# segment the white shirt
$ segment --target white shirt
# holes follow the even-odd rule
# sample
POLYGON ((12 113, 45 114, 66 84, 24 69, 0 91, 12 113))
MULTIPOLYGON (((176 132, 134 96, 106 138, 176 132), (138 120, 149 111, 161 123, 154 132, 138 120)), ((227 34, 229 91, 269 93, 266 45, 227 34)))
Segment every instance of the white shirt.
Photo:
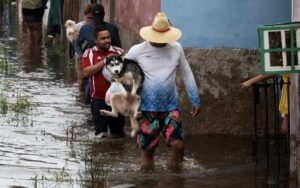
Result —
POLYGON ((77 23, 76 24, 76 30, 79 32, 82 26, 86 24, 86 21, 82 21, 77 23))
POLYGON ((199 92, 192 72, 184 54, 183 48, 178 42, 170 43, 163 47, 158 48, 153 46, 148 42, 146 41, 136 45, 131 48, 126 56, 126 58, 136 61, 142 69, 145 75, 141 96, 142 101, 141 103, 140 110, 145 111, 153 111, 164 112, 173 110, 178 108, 179 99, 176 84, 176 72, 178 70, 182 78, 190 100, 193 105, 199 105, 200 101, 199 92))

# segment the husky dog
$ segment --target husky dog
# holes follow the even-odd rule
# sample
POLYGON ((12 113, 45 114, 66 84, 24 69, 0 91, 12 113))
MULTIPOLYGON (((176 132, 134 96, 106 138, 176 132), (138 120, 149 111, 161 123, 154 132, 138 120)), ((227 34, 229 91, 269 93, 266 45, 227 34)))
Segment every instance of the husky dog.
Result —
POLYGON ((111 75, 113 80, 115 81, 111 86, 106 95, 109 99, 110 103, 109 105, 112 107, 112 111, 100 110, 100 114, 108 116, 117 117, 119 113, 130 118, 130 121, 132 129, 131 133, 131 137, 134 137, 139 131, 137 119, 140 115, 139 108, 141 101, 140 96, 138 95, 143 83, 144 79, 144 74, 142 70, 139 65, 135 61, 127 59, 123 59, 121 55, 112 56, 107 58, 105 62, 105 68, 109 71, 111 75))
POLYGON ((112 77, 115 81, 120 83, 124 86, 127 86, 126 89, 131 89, 130 93, 132 94, 130 95, 136 95, 141 87, 144 80, 144 74, 141 68, 138 64, 138 63, 132 60, 127 59, 123 59, 123 55, 117 55, 106 58, 105 66, 106 68, 110 73, 112 77))
POLYGON ((67 20, 65 24, 66 30, 66 36, 69 41, 69 42, 74 43, 76 40, 78 36, 79 32, 77 29, 75 21, 69 20, 67 20))

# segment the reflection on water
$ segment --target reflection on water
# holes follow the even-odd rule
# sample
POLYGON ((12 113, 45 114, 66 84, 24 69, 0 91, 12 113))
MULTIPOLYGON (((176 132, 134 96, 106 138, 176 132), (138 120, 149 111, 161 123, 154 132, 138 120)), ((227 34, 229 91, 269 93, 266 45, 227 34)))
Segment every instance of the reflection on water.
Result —
MULTIPOLYGON (((105 177, 107 184, 111 186, 123 184, 134 184, 138 187, 148 188, 161 187, 161 188, 168 187, 172 188, 175 187, 182 188, 191 187, 204 187, 208 188, 217 187, 225 188, 234 187, 244 187, 248 188, 259 187, 275 187, 271 182, 266 183, 265 160, 262 156, 259 157, 260 163, 256 165, 251 154, 252 152, 250 145, 249 138, 234 138, 223 136, 215 136, 191 135, 186 138, 186 153, 183 165, 180 169, 171 168, 168 164, 169 158, 169 151, 163 142, 158 149, 155 158, 155 168, 153 172, 146 172, 140 171, 139 160, 140 151, 136 147, 133 140, 129 138, 122 140, 110 140, 86 145, 84 153, 91 158, 84 164, 88 164, 84 174, 91 184, 93 178, 101 180, 101 177, 95 178, 95 176, 100 174, 105 177)), ((285 187, 287 180, 287 173, 282 180, 279 187, 285 187)))
MULTIPOLYGON (((0 38, 0 88, 3 94, 9 96, 8 103, 14 103, 16 99, 16 93, 27 97, 34 108, 25 114, 24 124, 17 126, 9 121, 14 115, 1 114, 0 119, 0 187, 6 187, 15 185, 31 187, 108 187, 122 184, 133 185, 144 188, 160 187, 165 188, 172 187, 185 188, 202 187, 209 188, 218 187, 222 188, 245 187, 271 187, 266 184, 265 159, 260 156, 260 165, 256 166, 251 155, 250 138, 234 138, 218 136, 187 135, 186 144, 186 153, 183 166, 178 169, 170 168, 168 164, 169 158, 169 151, 162 139, 161 144, 155 155, 155 169, 151 172, 140 172, 140 150, 136 147, 135 140, 130 138, 119 139, 95 140, 92 136, 90 109, 81 102, 77 92, 74 64, 67 61, 61 49, 55 48, 45 48, 43 44, 36 48, 28 48, 23 32, 15 35, 6 24, 0 38)), ((8 4, 4 6, 4 18, 8 20, 3 23, 9 24, 8 4)), ((14 31, 20 31, 15 23, 14 31)), ((12 21, 17 18, 11 17, 12 21)))
MULTIPOLYGON (((68 127, 78 125, 85 125, 89 116, 88 114, 89 110, 80 103, 77 99, 76 87, 74 85, 74 68, 72 64, 65 61, 64 55, 57 49, 46 49, 44 45, 38 46, 28 45, 27 36, 16 24, 15 7, 4 4, 4 10, 2 14, 3 25, 0 40, 0 85, 2 97, 4 96, 1 104, 7 104, 8 112, 0 115, 0 163, 1 167, 0 174, 0 187, 5 187, 15 185, 21 185, 31 187, 33 181, 31 179, 38 176, 41 177, 50 174, 52 175, 65 169, 67 173, 75 177, 81 166, 80 159, 74 154, 73 149, 65 141, 59 138, 66 138, 68 127), (33 107, 32 110, 21 113, 14 113, 12 106, 16 101, 19 95, 25 97, 33 107), (17 114, 19 116, 16 121, 17 114)), ((17 103, 21 106, 25 103, 17 103)))

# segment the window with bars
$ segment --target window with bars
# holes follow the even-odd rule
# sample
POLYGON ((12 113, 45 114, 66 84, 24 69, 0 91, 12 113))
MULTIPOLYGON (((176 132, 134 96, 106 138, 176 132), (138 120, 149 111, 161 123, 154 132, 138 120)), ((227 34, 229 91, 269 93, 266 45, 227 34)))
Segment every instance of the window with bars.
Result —
POLYGON ((263 25, 258 27, 259 38, 260 60, 260 69, 262 74, 276 74, 293 73, 300 72, 300 22, 289 23, 272 25, 263 25))

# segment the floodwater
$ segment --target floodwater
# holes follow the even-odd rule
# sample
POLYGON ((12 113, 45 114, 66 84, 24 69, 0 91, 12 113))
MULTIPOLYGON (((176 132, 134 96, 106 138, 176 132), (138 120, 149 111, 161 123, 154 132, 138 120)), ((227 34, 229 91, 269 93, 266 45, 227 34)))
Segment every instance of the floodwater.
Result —
MULTIPOLYGON (((281 169, 280 182, 279 186, 274 184, 267 173, 265 155, 258 156, 260 162, 256 164, 252 153, 251 138, 242 138, 225 136, 201 135, 191 135, 187 134, 185 144, 186 148, 184 162, 181 168, 175 169, 169 167, 168 162, 169 151, 162 139, 155 156, 155 169, 150 172, 140 171, 140 152, 132 138, 97 140, 92 137, 93 129, 91 123, 91 116, 89 107, 83 103, 77 91, 74 63, 65 57, 62 49, 56 48, 47 48, 43 45, 38 49, 26 46, 26 37, 17 22, 14 13, 16 7, 10 7, 10 15, 8 4, 4 8, 2 31, 0 35, 0 100, 1 104, 0 125, 0 187, 112 187, 173 188, 192 188, 196 187, 215 188, 235 188, 286 187, 288 175, 281 169), (28 108, 16 103, 22 96, 28 108), (22 110, 17 110, 19 105, 22 110)), ((126 131, 130 132, 128 125, 126 131)), ((264 153, 262 148, 260 153, 264 153)))

